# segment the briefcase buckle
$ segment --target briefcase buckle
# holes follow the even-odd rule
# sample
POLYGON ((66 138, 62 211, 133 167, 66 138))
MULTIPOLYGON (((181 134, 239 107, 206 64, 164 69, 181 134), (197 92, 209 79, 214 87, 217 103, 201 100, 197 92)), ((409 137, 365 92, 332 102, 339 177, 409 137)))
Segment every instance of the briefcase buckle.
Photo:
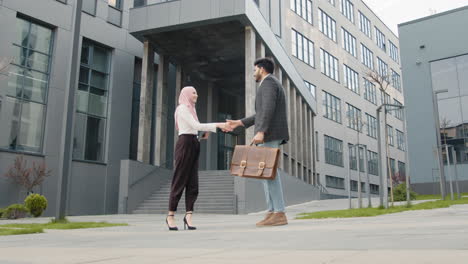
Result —
POLYGON ((247 161, 246 160, 242 160, 240 164, 240 168, 245 168, 247 164, 247 161))
POLYGON ((264 169, 266 165, 265 162, 260 162, 258 168, 262 170, 264 169))

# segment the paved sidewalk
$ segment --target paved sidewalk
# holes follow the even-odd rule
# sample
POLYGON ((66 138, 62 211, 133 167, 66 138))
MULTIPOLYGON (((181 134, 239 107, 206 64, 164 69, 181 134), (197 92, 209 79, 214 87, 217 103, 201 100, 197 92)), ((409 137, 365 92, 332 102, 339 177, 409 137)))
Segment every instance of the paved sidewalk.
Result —
MULTIPOLYGON (((266 263, 270 264, 279 263, 370 263, 452 263, 468 264, 468 205, 460 205, 442 209, 422 211, 411 211, 395 214, 366 218, 308 220, 294 220, 295 213, 347 208, 347 200, 328 200, 311 202, 287 208, 290 224, 286 226, 257 228, 254 223, 261 218, 263 214, 237 215, 194 215, 194 223, 200 230, 184 232, 182 222, 183 215, 176 216, 180 231, 168 232, 164 222, 165 215, 117 215, 68 217, 73 221, 103 221, 127 223, 131 226, 94 229, 68 230, 48 230, 43 234, 0 237, 0 264, 56 264, 67 264, 102 263, 109 264, 132 263, 204 263, 266 263)), ((49 218, 20 220, 22 222, 48 222, 49 218)), ((1 225, 9 221, 0 221, 1 225)))

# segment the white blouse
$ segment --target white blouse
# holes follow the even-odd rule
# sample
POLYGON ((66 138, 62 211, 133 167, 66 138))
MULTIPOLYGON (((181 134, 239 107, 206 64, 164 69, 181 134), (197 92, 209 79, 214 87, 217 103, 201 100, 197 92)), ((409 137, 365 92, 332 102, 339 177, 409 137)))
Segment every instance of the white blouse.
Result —
POLYGON ((202 124, 200 123, 194 118, 189 109, 186 105, 180 105, 178 110, 177 117, 179 131, 178 132, 179 135, 186 134, 198 135, 198 131, 205 131, 216 132, 217 126, 216 128, 216 123, 206 123, 202 124))

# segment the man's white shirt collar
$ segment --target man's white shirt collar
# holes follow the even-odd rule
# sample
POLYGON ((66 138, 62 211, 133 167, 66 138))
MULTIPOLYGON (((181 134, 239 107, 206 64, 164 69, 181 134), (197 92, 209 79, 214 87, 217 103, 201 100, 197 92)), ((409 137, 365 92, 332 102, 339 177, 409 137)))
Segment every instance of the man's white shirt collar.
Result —
POLYGON ((272 74, 269 74, 265 76, 261 81, 259 85, 260 87, 261 85, 266 78, 272 74))

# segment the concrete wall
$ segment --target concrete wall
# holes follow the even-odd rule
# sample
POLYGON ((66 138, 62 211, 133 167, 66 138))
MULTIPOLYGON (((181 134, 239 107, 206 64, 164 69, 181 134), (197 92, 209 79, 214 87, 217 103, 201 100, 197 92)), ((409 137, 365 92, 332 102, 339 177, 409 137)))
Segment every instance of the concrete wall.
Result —
MULTIPOLYGON (((131 101, 132 95, 134 59, 143 55, 142 43, 128 34, 129 8, 133 6, 133 1, 123 1, 122 26, 118 27, 107 22, 108 6, 107 1, 97 0, 96 17, 82 12, 82 25, 81 36, 106 46, 111 50, 111 68, 109 80, 108 112, 105 154, 104 163, 73 161, 69 191, 69 214, 94 214, 117 213, 120 166, 120 160, 128 158, 129 153, 131 101)), ((47 197, 49 205, 45 215, 52 215, 56 208, 57 184, 57 173, 59 165, 60 141, 63 119, 65 96, 70 65, 71 30, 74 0, 69 0, 66 4, 53 0, 20 1, 10 0, 0 2, 0 57, 13 57, 12 43, 16 36, 16 16, 20 14, 34 19, 53 28, 54 35, 50 77, 45 125, 43 152, 36 155, 25 153, 26 159, 30 162, 40 160, 44 160, 52 171, 52 176, 47 179, 38 191, 47 197)), ((23 199, 17 187, 0 176, 0 208, 23 199)), ((0 173, 2 176, 18 153, 0 150, 0 173)), ((1 89, 7 86, 8 78, 0 78, 0 85, 1 89)))
POLYGON ((120 180, 120 184, 118 198, 119 204, 118 213, 125 214, 133 212, 139 204, 160 188, 162 184, 167 182, 172 176, 172 171, 135 161, 129 160, 121 160, 120 180))
MULTIPOLYGON (((468 54, 466 27, 468 23, 468 7, 465 7, 399 25, 399 30, 403 71, 404 75, 405 96, 407 104, 408 134, 411 183, 426 183, 434 181, 432 175, 438 175, 438 165, 434 151, 436 147, 436 137, 434 113, 432 98, 432 87, 430 62, 447 58, 468 54)), ((465 169, 458 176, 462 177, 468 177, 468 168, 464 165, 465 169)))

